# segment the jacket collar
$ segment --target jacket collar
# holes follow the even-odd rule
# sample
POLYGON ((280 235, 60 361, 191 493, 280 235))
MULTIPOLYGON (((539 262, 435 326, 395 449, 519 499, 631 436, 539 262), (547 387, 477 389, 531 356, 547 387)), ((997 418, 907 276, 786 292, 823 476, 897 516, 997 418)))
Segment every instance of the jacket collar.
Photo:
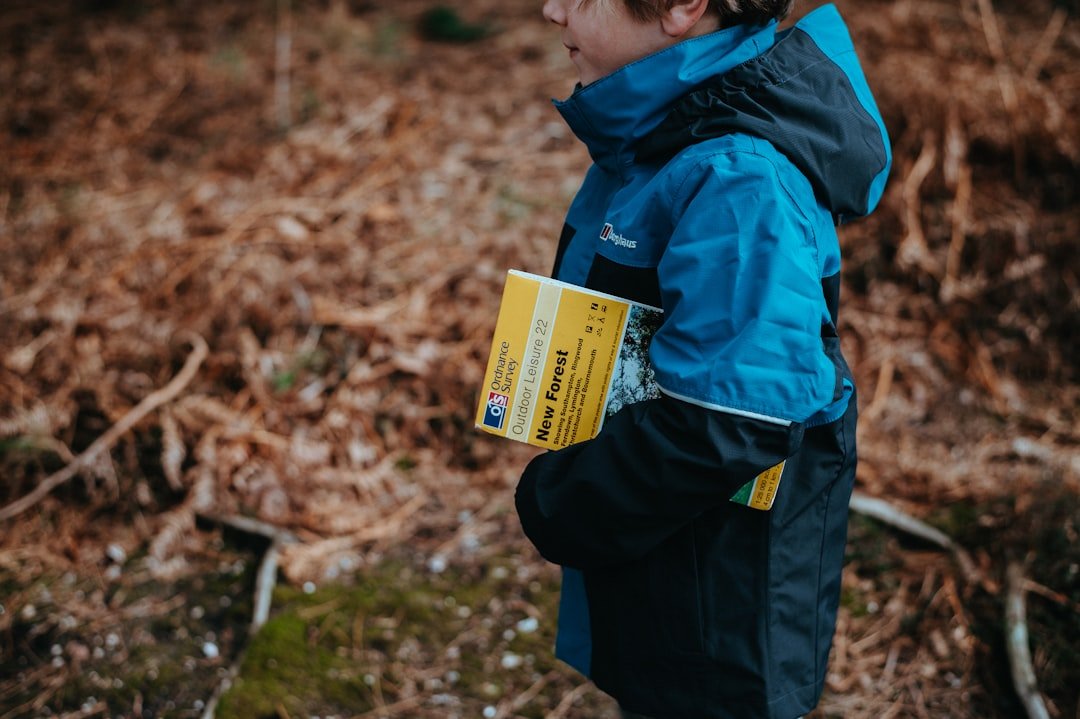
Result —
POLYGON ((641 59, 585 87, 579 86, 568 99, 553 102, 574 133, 587 147, 594 162, 608 170, 616 172, 634 161, 633 145, 657 127, 677 100, 715 76, 724 73, 767 50, 774 42, 776 22, 763 25, 739 25, 685 41, 641 59))
POLYGON ((843 21, 834 5, 827 4, 809 13, 793 27, 778 34, 769 50, 714 78, 676 102, 669 116, 634 146, 636 160, 646 164, 662 164, 689 145, 733 133, 742 133, 765 139, 799 169, 810 182, 819 201, 833 213, 838 222, 868 214, 878 204, 891 166, 891 150, 887 133, 843 21))

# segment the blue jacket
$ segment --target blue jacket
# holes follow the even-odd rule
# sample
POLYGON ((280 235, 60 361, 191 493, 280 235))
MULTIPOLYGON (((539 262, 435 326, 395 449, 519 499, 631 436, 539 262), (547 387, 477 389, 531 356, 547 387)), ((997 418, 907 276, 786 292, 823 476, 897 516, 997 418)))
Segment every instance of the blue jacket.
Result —
POLYGON ((536 457, 523 474, 516 497, 523 528, 545 558, 565 566, 557 653, 631 710, 660 718, 793 717, 813 709, 820 695, 836 615, 855 456, 855 388, 836 337, 840 256, 835 224, 869 213, 880 199, 891 163, 888 138, 843 23, 834 7, 827 4, 780 34, 775 26, 737 26, 677 44, 581 89, 557 106, 594 161, 568 213, 556 257, 557 278, 664 308, 665 315, 649 353, 663 397, 625 407, 590 441, 536 457), (773 510, 760 513, 727 500, 749 478, 784 459, 788 460, 773 510))

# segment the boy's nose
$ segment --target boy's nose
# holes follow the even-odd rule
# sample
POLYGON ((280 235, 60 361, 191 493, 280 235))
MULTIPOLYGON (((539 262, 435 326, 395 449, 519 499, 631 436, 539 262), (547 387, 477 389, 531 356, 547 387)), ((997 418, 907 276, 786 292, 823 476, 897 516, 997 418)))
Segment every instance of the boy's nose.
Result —
POLYGON ((565 25, 566 19, 566 13, 564 3, 560 0, 546 0, 543 6, 543 16, 548 20, 556 24, 561 26, 565 25))

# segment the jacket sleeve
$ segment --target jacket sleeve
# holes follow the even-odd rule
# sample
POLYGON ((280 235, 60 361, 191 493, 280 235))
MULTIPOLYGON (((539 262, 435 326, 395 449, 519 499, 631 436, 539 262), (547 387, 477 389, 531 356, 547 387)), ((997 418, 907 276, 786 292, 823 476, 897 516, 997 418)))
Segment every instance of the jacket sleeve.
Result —
POLYGON ((783 426, 716 412, 667 397, 626 406, 609 419, 595 439, 537 456, 529 463, 518 485, 515 501, 523 530, 544 557, 553 563, 583 569, 619 564, 639 558, 698 515, 725 502, 745 482, 794 453, 802 438, 802 425, 783 426))
POLYGON ((726 502, 743 483, 798 451, 806 418, 833 401, 835 373, 821 346, 821 321, 826 312, 817 267, 812 227, 791 197, 772 161, 748 152, 708 158, 671 191, 673 231, 658 269, 665 318, 651 345, 650 358, 664 397, 626 407, 609 419, 595 439, 537 457, 526 467, 515 498, 524 531, 546 559, 583 570, 639 558, 701 513, 726 502))

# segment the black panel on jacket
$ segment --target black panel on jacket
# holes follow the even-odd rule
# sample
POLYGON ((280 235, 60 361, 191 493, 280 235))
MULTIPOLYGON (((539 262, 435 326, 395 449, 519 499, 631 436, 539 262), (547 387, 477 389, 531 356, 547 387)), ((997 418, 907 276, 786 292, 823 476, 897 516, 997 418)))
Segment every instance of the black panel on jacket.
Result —
POLYGON ((565 222, 560 237, 553 267, 551 277, 556 278, 558 277, 564 255, 570 243, 576 232, 575 228, 565 222))
POLYGON ((824 351, 834 365, 835 371, 835 382, 833 396, 833 402, 841 399, 844 391, 843 379, 853 382, 853 376, 842 354, 837 328, 840 286, 840 274, 836 273, 821 280, 823 293, 830 317, 830 322, 821 326, 821 333, 824 351))
POLYGON ((838 316, 841 281, 839 272, 821 279, 823 293, 829 314, 834 328, 838 323, 838 316))
POLYGON ((657 268, 653 267, 635 267, 618 263, 602 255, 595 255, 585 286, 591 289, 650 306, 661 308, 661 298, 657 268))

